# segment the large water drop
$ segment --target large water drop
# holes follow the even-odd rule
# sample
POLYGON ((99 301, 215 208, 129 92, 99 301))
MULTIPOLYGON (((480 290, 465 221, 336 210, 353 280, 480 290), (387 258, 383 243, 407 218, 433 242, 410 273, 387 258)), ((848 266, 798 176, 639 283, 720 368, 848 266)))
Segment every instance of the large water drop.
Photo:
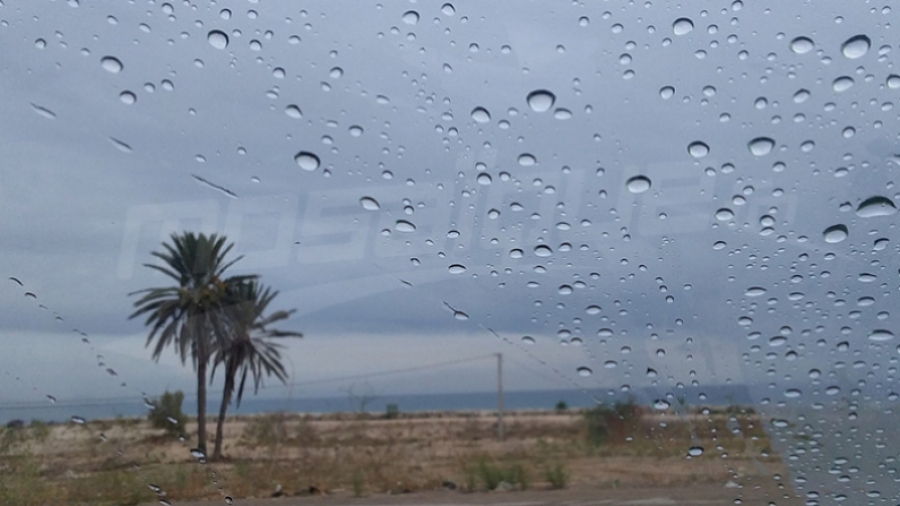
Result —
POLYGON ((751 153, 756 156, 764 156, 771 152, 775 144, 773 139, 765 137, 760 137, 752 139, 748 144, 748 147, 751 153))
POLYGON ((692 20, 688 18, 679 18, 672 24, 674 35, 684 35, 692 31, 694 27, 692 20))
POLYGON ((211 30, 208 34, 207 38, 210 45, 219 50, 223 50, 227 47, 229 43, 229 39, 227 35, 222 31, 218 30, 211 30))
POLYGON ((549 91, 545 90, 536 90, 528 94, 527 98, 527 102, 531 109, 536 112, 545 112, 553 106, 555 102, 555 95, 549 91))
POLYGON ((868 335, 868 339, 872 341, 881 342, 890 340, 894 338, 894 334, 890 331, 885 329, 878 329, 873 331, 868 335))
POLYGON ((490 114, 487 109, 481 107, 477 107, 471 111, 471 115, 472 119, 479 123, 485 123, 490 122, 491 118, 490 114))
POLYGON ((519 165, 524 166, 532 166, 536 164, 536 159, 533 155, 525 153, 519 156, 518 161, 519 165))
POLYGON ((849 234, 847 226, 840 224, 829 227, 825 230, 823 234, 825 242, 830 243, 838 243, 843 241, 847 238, 849 234))
POLYGON ((815 44, 811 39, 806 37, 801 36, 793 39, 790 44, 790 47, 792 51, 798 54, 803 54, 808 52, 815 48, 815 44))
POLYGON ((402 17, 403 22, 410 25, 414 25, 418 23, 420 16, 415 10, 411 10, 404 13, 402 17))
POLYGON ((317 155, 306 151, 301 151, 295 155, 294 159, 297 165, 302 169, 308 171, 315 171, 320 165, 320 161, 317 155))
POLYGON ((380 209, 380 205, 377 200, 371 197, 365 196, 367 197, 362 197, 359 201, 362 207, 367 210, 372 211, 376 211, 380 209))
POLYGON ((702 158, 708 155, 710 150, 708 145, 701 141, 695 141, 688 146, 688 150, 689 154, 695 158, 702 158))
POLYGON ((641 175, 630 178, 626 183, 626 188, 632 193, 638 194, 645 192, 650 189, 651 185, 651 179, 641 175))
POLYGON ((867 35, 857 35, 852 37, 843 43, 841 47, 841 51, 844 56, 849 59, 856 59, 865 55, 871 46, 871 41, 867 35))
POLYGON ((893 215, 897 212, 897 208, 890 199, 880 196, 876 196, 867 199, 860 204, 856 211, 857 215, 864 218, 868 218, 893 215))
POLYGON ((107 71, 111 73, 120 73, 123 69, 123 65, 120 60, 114 57, 110 56, 106 56, 101 59, 101 64, 103 68, 107 71))
POLYGON ((404 220, 397 220, 395 224, 395 229, 399 232, 411 233, 416 231, 416 228, 414 224, 408 221, 404 220))

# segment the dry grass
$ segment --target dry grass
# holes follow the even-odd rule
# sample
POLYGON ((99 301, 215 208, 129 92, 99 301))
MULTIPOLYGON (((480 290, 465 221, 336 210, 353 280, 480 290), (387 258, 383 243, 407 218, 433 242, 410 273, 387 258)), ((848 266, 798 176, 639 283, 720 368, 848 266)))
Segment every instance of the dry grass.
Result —
POLYGON ((205 465, 197 464, 188 453, 192 440, 182 442, 164 437, 143 420, 103 421, 41 428, 5 429, 0 435, 0 462, 0 503, 14 505, 87 503, 128 505, 155 500, 151 485, 160 487, 170 500, 234 497, 266 497, 280 485, 286 495, 332 492, 358 496, 388 492, 394 493, 439 488, 451 482, 464 491, 490 489, 505 481, 510 487, 546 489, 586 483, 608 487, 660 486, 705 481, 724 482, 734 474, 757 475, 762 464, 770 474, 781 470, 778 456, 762 456, 769 444, 755 414, 663 415, 643 413, 626 426, 613 426, 602 445, 588 445, 588 426, 582 413, 532 412, 507 415, 507 440, 495 440, 495 419, 487 413, 403 415, 391 420, 359 415, 314 416, 275 414, 229 418, 225 426, 225 460, 205 465), (701 456, 686 460, 687 449, 695 445, 706 449, 701 456))

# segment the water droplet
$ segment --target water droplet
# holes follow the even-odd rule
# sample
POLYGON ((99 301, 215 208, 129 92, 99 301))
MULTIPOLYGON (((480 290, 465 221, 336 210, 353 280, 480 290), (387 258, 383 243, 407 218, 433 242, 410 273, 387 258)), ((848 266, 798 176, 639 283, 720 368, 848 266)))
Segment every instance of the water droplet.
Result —
POLYGON ((519 156, 518 161, 519 165, 524 166, 532 166, 536 164, 536 159, 533 155, 525 153, 519 156))
POLYGON ((486 186, 491 184, 492 182, 492 178, 489 174, 485 173, 481 173, 477 176, 476 180, 478 184, 486 186))
POLYGON ((600 306, 596 305, 589 305, 585 310, 588 315, 595 315, 599 314, 602 310, 600 306))
POLYGON ((728 221, 734 218, 734 214, 733 211, 727 208, 721 208, 716 211, 715 216, 717 220, 722 221, 728 221))
POLYGON ((764 156, 771 152, 775 144, 773 139, 765 137, 759 137, 752 140, 748 143, 748 147, 751 153, 756 156, 764 156))
POLYGON ((803 54, 808 52, 812 50, 815 46, 814 42, 810 39, 804 36, 800 36, 793 39, 790 44, 790 47, 792 51, 798 54, 803 54))
POLYGON ((120 60, 112 56, 106 56, 101 59, 101 64, 104 69, 109 72, 115 74, 121 72, 123 69, 123 65, 120 60))
POLYGON ((46 397, 51 403, 56 403, 57 401, 56 397, 53 396, 48 394, 46 397))
POLYGON ((122 141, 112 137, 109 137, 110 142, 120 151, 127 153, 132 153, 133 151, 130 145, 122 141))
POLYGON ((380 205, 377 200, 371 197, 365 196, 367 197, 362 197, 359 201, 362 207, 366 210, 373 211, 377 211, 380 209, 380 205))
POLYGON ((333 79, 336 79, 341 78, 344 72, 342 68, 340 67, 333 67, 329 72, 329 77, 333 79))
POLYGON ((689 154, 695 158, 702 158, 708 155, 710 150, 708 145, 701 141, 695 141, 688 146, 688 150, 689 154))
POLYGON ((858 207, 856 211, 857 215, 864 218, 868 218, 893 215, 897 212, 897 208, 890 199, 880 196, 874 196, 863 201, 858 207))
POLYGON ((121 102, 127 105, 133 105, 136 101, 136 95, 132 92, 127 90, 120 93, 119 98, 121 102))
POLYGON ((301 110, 298 106, 294 104, 289 104, 291 105, 286 106, 284 111, 286 115, 294 119, 301 119, 303 115, 301 110))
POLYGON ((786 420, 782 419, 773 419, 772 421, 772 425, 776 428, 781 429, 790 427, 790 423, 786 420))
POLYGON ((532 337, 526 335, 521 338, 521 340, 524 344, 531 345, 535 344, 536 340, 532 337))
POLYGON ((894 334, 890 330, 882 329, 876 329, 871 332, 868 336, 869 340, 877 342, 881 342, 890 340, 894 338, 894 334))
POLYGON ((888 76, 886 82, 887 86, 891 89, 900 89, 900 75, 892 74, 888 76))
POLYGON ((451 274, 461 274, 465 272, 466 271, 466 267, 464 265, 460 264, 451 264, 448 269, 451 274))
POLYGON ((523 250, 517 248, 515 249, 510 250, 509 255, 511 258, 515 259, 519 259, 523 258, 524 254, 523 250))
POLYGON ((33 103, 29 104, 35 112, 44 117, 50 119, 54 119, 58 116, 54 112, 46 108, 33 103))
POLYGON ((454 317, 455 319, 464 321, 469 319, 469 317, 465 312, 457 310, 454 310, 454 317))
POLYGON ((671 405, 670 404, 669 402, 663 399, 658 399, 654 401, 653 405, 653 409, 661 411, 669 409, 671 405))
POLYGON ((840 224, 829 227, 823 233, 825 242, 830 243, 838 243, 844 241, 848 236, 848 231, 847 226, 840 224))
POLYGON ((404 13, 402 17, 403 22, 410 25, 414 25, 417 24, 420 18, 419 14, 415 10, 411 10, 404 13))
POLYGON ((395 230, 402 232, 408 233, 415 232, 416 228, 414 224, 408 221, 404 220, 397 220, 395 223, 395 230))
POLYGON ((645 192, 650 189, 651 185, 651 179, 641 175, 630 178, 626 183, 626 188, 632 193, 637 194, 645 192))
POLYGON ((471 115, 472 119, 479 123, 486 123, 492 119, 488 110, 482 107, 477 107, 471 111, 471 115))
POLYGON ((776 347, 786 344, 787 340, 786 336, 779 335, 771 337, 768 341, 769 346, 776 347))
POLYGON ((802 396, 802 391, 798 389, 792 388, 794 389, 788 389, 784 391, 784 396, 788 398, 798 398, 802 396))
POLYGON ((74 423, 79 425, 83 425, 87 422, 86 421, 83 417, 73 415, 70 419, 72 423, 74 423))
POLYGON ((865 55, 871 46, 871 41, 867 35, 857 35, 852 37, 843 43, 841 47, 841 51, 844 56, 849 59, 856 59, 865 55))
POLYGON ((202 460, 206 458, 206 454, 201 450, 198 448, 192 448, 194 449, 190 449, 190 452, 191 456, 199 460, 202 460))
POLYGON ((582 377, 586 377, 591 376, 593 372, 590 368, 582 366, 583 367, 578 367, 576 371, 578 375, 582 377))
POLYGON ((567 109, 561 108, 557 108, 554 112, 554 118, 560 120, 569 120, 572 116, 572 112, 567 109))
POLYGON ((226 496, 225 495, 224 500, 227 506, 232 506, 233 504, 233 498, 230 496, 226 496))
POLYGON ((674 35, 684 35, 692 31, 694 27, 692 20, 688 18, 679 18, 672 24, 674 35))
POLYGON ((697 457, 702 455, 704 451, 704 448, 699 446, 692 446, 694 447, 690 447, 688 451, 688 455, 692 457, 697 457))
POLYGON ((766 293, 766 288, 756 286, 748 288, 745 292, 745 296, 754 297, 760 296, 766 293))
POLYGON ((842 76, 835 79, 832 84, 832 87, 835 92, 843 92, 851 88, 856 82, 850 77, 846 76, 842 76))
POLYGON ((218 30, 210 30, 208 34, 207 38, 210 45, 219 50, 223 50, 227 47, 229 43, 229 39, 227 35, 222 31, 218 30))
POLYGON ((534 254, 539 257, 548 257, 552 256, 552 249, 545 245, 539 245, 534 248, 534 254))
POLYGON ((452 16, 456 13, 455 8, 452 4, 448 3, 444 3, 441 9, 442 13, 447 16, 452 16))
POLYGON ((320 160, 317 155, 306 151, 300 151, 295 155, 294 160, 297 165, 302 169, 308 171, 315 171, 320 165, 320 160))
POLYGON ((669 99, 673 96, 675 92, 675 88, 671 86, 667 86, 660 88, 659 93, 661 98, 665 100, 669 99))
POLYGON ((531 109, 536 112, 545 112, 553 106, 556 98, 554 94, 546 90, 536 90, 528 94, 527 98, 527 102, 531 109))

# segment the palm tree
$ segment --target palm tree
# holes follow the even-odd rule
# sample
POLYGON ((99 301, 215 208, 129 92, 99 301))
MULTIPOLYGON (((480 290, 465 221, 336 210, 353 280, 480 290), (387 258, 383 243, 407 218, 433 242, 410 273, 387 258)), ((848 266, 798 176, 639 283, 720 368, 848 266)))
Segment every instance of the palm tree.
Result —
POLYGON ((225 236, 185 233, 171 235, 171 244, 163 243, 164 251, 151 254, 164 262, 163 266, 148 264, 144 265, 173 279, 177 284, 173 286, 152 288, 133 292, 129 295, 143 294, 134 304, 136 309, 130 318, 146 315, 145 325, 151 329, 146 343, 147 347, 156 339, 152 357, 157 361, 166 346, 175 346, 184 364, 190 355, 197 374, 198 450, 206 456, 206 373, 212 350, 226 346, 228 337, 223 306, 230 288, 256 276, 233 276, 223 280, 224 272, 242 257, 226 263, 225 258, 234 245, 227 244, 225 236))
POLYGON ((217 424, 213 459, 221 459, 224 420, 227 410, 235 391, 235 382, 240 372, 240 382, 237 386, 236 402, 240 405, 248 375, 252 378, 254 385, 254 393, 258 392, 263 376, 274 376, 286 384, 287 374, 281 361, 280 344, 271 342, 270 338, 295 337, 303 337, 299 332, 277 330, 268 327, 274 323, 286 319, 296 310, 286 311, 277 311, 268 316, 264 316, 268 306, 278 293, 251 280, 229 287, 228 295, 229 303, 226 309, 227 318, 232 337, 224 347, 218 347, 214 354, 211 381, 219 364, 224 366, 225 384, 217 424))

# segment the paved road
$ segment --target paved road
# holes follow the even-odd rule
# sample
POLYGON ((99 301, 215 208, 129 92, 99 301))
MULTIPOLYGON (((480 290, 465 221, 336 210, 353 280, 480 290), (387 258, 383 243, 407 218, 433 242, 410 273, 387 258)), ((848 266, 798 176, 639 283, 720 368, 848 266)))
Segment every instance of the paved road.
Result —
MULTIPOLYGON (((345 494, 338 494, 327 496, 291 497, 234 500, 234 506, 553 506, 733 506, 738 498, 743 506, 776 504, 780 506, 798 506, 804 503, 799 497, 784 498, 785 492, 772 486, 760 487, 727 488, 720 485, 699 484, 689 487, 669 487, 633 489, 601 489, 584 486, 560 491, 544 491, 538 490, 483 493, 467 493, 440 491, 398 495, 374 495, 357 499, 345 494)), ((224 500, 186 503, 177 502, 172 506, 209 506, 213 504, 224 504, 224 500)))

